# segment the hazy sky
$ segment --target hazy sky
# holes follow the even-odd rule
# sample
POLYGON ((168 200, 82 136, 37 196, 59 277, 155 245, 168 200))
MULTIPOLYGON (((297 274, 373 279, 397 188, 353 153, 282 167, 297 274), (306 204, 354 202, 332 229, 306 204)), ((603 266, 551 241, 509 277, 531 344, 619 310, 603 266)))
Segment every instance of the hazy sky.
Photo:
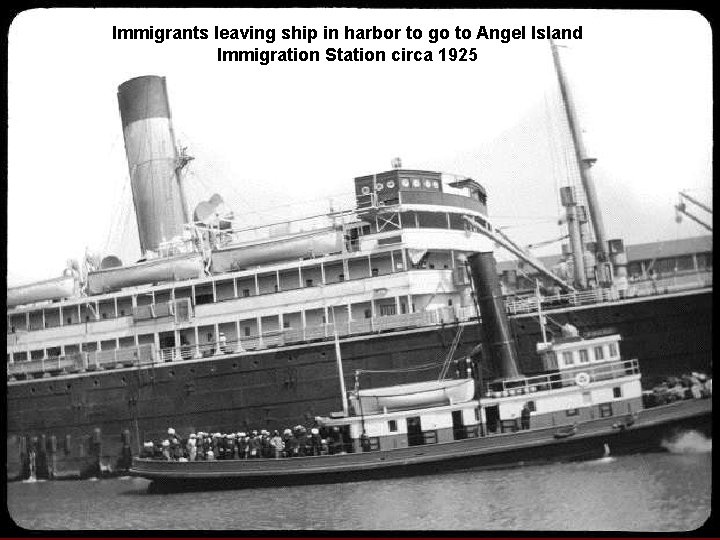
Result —
POLYGON ((609 237, 633 243, 699 235, 706 232, 688 220, 676 225, 673 206, 682 188, 709 202, 711 197, 712 99, 711 30, 697 13, 677 11, 380 10, 302 9, 250 10, 48 9, 23 12, 12 24, 9 37, 8 279, 11 284, 59 276, 67 258, 82 258, 86 246, 97 251, 110 246, 128 262, 138 255, 116 90, 126 79, 145 74, 166 75, 176 134, 195 159, 188 172, 191 206, 219 191, 246 224, 328 209, 328 200, 349 201, 353 177, 389 169, 392 157, 401 156, 404 167, 446 171, 474 177, 488 189, 490 216, 524 244, 559 237, 557 190, 574 171, 566 165, 567 150, 548 42, 529 39, 530 26, 582 27, 582 40, 566 41, 562 52, 596 166, 597 187, 609 237), (112 40, 113 25, 124 28, 229 28, 336 27, 360 27, 402 28, 400 40, 316 41, 203 40, 158 42, 112 40), (433 51, 434 62, 330 63, 219 63, 216 49, 316 49, 361 47, 368 49, 433 51), (454 39, 457 25, 476 31, 478 27, 527 28, 528 39, 508 42, 454 39), (478 59, 473 62, 440 62, 439 49, 475 46, 478 59), (449 28, 451 38, 432 45, 427 37, 431 28, 449 28), (421 40, 405 39, 407 25, 424 31, 421 40))

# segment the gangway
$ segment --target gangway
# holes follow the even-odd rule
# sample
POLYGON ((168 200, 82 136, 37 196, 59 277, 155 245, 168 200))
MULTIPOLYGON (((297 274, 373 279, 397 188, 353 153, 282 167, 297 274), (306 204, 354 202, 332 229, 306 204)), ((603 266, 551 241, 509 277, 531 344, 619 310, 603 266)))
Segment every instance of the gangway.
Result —
POLYGON ((712 215, 712 209, 708 206, 695 199, 683 191, 679 192, 680 199, 675 208, 677 212, 677 221, 680 222, 682 218, 681 214, 685 215, 712 233, 712 227, 692 213, 688 211, 684 199, 694 204, 706 212, 712 215))
POLYGON ((576 292, 575 288, 564 280, 557 276, 545 267, 540 260, 529 253, 513 241, 503 232, 488 221, 483 225, 471 216, 464 215, 463 219, 475 229, 492 240, 497 244, 534 268, 544 276, 548 278, 570 292, 576 292))

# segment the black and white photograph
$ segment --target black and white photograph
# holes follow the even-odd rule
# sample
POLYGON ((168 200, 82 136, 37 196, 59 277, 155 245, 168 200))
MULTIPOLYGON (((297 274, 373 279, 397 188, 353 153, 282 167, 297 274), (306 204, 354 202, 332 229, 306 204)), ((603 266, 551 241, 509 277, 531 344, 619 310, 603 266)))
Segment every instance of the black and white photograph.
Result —
POLYGON ((713 113, 712 30, 707 18, 692 10, 269 8, 53 8, 22 11, 8 29, 6 510, 19 531, 186 531, 256 533, 260 531, 561 532, 703 532, 711 516, 712 466, 713 113))

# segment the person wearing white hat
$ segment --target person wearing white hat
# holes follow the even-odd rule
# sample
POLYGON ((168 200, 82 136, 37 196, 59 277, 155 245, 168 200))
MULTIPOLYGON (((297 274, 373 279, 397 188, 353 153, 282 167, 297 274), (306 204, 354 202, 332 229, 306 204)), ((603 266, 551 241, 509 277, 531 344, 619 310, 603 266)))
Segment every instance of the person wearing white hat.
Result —
POLYGON ((140 457, 145 458, 151 458, 153 455, 154 446, 152 442, 147 442, 147 441, 143 443, 143 447, 142 452, 140 457))
POLYGON ((318 428, 312 428, 310 432, 311 433, 310 440, 311 451, 312 455, 316 456, 320 455, 321 447, 321 440, 320 433, 318 428))
POLYGON ((170 447, 170 441, 166 439, 162 441, 162 455, 165 460, 169 461, 173 458, 171 458, 170 447))
POLYGON ((252 459, 261 457, 261 441, 257 431, 253 429, 252 435, 249 439, 248 447, 249 451, 249 457, 252 459))
POLYGON ((249 456, 248 439, 246 433, 240 432, 238 435, 237 445, 238 447, 238 459, 247 459, 249 456))
POLYGON ((197 452, 196 439, 194 434, 191 434, 187 442, 186 448, 187 452, 188 460, 191 461, 196 461, 197 452))
POLYGON ((270 440, 270 445, 272 448, 274 453, 274 457, 277 458, 281 457, 284 449, 284 443, 278 431, 275 430, 271 439, 270 440))

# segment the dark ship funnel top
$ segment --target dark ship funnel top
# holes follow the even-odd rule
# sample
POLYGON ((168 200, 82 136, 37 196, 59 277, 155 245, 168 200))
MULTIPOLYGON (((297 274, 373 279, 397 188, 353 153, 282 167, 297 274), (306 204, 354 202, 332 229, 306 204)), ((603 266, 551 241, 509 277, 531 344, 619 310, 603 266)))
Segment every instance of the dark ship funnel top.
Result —
POLYGON ((496 263, 492 252, 482 252, 471 254, 468 258, 478 304, 482 319, 481 332, 486 350, 489 355, 496 375, 502 379, 516 378, 520 376, 517 365, 517 354, 514 340, 511 335, 496 268, 496 263))
POLYGON ((118 100, 123 128, 135 121, 150 118, 170 118, 170 113, 165 78, 153 75, 148 75, 131 79, 121 84, 118 88, 118 100))

